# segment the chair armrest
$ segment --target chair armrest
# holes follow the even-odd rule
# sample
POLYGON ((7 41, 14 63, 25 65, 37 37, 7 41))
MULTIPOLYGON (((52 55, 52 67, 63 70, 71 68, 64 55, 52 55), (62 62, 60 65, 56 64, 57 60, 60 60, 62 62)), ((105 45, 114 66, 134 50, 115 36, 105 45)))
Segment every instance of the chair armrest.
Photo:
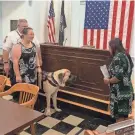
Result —
POLYGON ((12 94, 13 92, 10 90, 6 90, 8 91, 0 92, 0 97, 12 94))

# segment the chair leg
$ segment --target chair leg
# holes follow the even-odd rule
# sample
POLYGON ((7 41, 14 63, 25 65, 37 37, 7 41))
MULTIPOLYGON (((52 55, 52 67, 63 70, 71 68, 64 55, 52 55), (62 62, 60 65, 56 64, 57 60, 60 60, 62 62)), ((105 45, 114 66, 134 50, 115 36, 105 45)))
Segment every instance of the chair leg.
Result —
POLYGON ((31 133, 31 135, 36 135, 35 130, 35 128, 34 123, 30 125, 31 133))

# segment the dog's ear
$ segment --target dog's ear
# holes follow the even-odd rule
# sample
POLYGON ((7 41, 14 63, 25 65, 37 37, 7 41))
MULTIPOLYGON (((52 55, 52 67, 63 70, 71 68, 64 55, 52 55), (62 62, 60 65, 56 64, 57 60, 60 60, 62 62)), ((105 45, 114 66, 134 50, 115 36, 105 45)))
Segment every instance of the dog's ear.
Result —
POLYGON ((61 72, 58 76, 58 78, 61 84, 62 84, 64 76, 63 72, 62 74, 61 72))

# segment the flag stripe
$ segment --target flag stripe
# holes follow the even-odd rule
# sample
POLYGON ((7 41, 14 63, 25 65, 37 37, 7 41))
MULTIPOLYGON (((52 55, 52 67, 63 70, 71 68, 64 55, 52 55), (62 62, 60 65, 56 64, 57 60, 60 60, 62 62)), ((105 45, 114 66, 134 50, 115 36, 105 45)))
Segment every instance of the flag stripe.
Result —
POLYGON ((100 32, 100 40, 99 49, 103 49, 103 45, 104 33, 104 29, 101 29, 100 32))
POLYGON ((84 29, 84 45, 87 45, 87 29, 84 29))
POLYGON ((99 49, 100 45, 99 47, 100 41, 100 30, 97 30, 97 37, 96 44, 96 48, 99 49))
POLYGON ((95 28, 94 32, 93 45, 94 46, 96 47, 97 35, 97 30, 95 28))
POLYGON ((108 30, 104 30, 104 37, 103 44, 103 48, 104 50, 107 49, 107 40, 108 30))
MULTIPOLYGON (((53 25, 51 26, 55 26, 54 19, 53 17, 52 20, 53 25)), ((55 27, 53 27, 53 32, 55 35, 55 27)))
POLYGON ((114 38, 115 34, 116 22, 117 17, 117 13, 118 1, 114 1, 114 5, 113 14, 112 22, 112 26, 111 39, 114 38))
POLYGON ((121 15, 120 26, 119 37, 122 41, 123 32, 123 28, 124 29, 123 27, 124 25, 125 13, 126 5, 126 1, 122 1, 122 6, 121 15))
POLYGON ((122 42, 125 49, 126 47, 126 41, 128 28, 128 24, 129 12, 130 5, 130 1, 127 1, 126 4, 126 8, 125 15, 124 19, 125 17, 124 22, 123 33, 122 42))
POLYGON ((126 48, 129 53, 130 43, 131 36, 132 24, 133 19, 134 7, 134 1, 131 1, 130 4, 129 12, 128 25, 127 37, 126 44, 126 48))
POLYGON ((115 24, 116 22, 115 33, 114 37, 119 37, 120 26, 121 24, 120 25, 121 12, 122 6, 122 2, 123 1, 119 0, 117 8, 117 15, 116 20, 115 24))
POLYGON ((51 34, 49 34, 49 36, 48 41, 51 42, 51 34))
POLYGON ((53 5, 53 1, 51 1, 50 6, 48 18, 47 24, 48 30, 48 42, 53 43, 55 43, 55 28, 54 17, 55 17, 53 5))
POLYGON ((107 37, 107 49, 109 49, 109 44, 108 46, 110 39, 111 41, 111 36, 112 28, 111 30, 112 26, 112 22, 113 12, 114 6, 114 2, 111 2, 110 5, 109 20, 108 24, 107 37))
POLYGON ((53 33, 54 35, 53 30, 50 20, 48 23, 49 25, 48 24, 49 36, 49 41, 54 43, 54 38, 53 33))
POLYGON ((90 42, 90 30, 87 30, 87 45, 88 45, 92 44, 90 42))
POLYGON ((93 45, 94 34, 94 30, 92 28, 91 31, 91 36, 90 41, 91 39, 91 45, 93 45))
POLYGON ((55 31, 54 26, 53 17, 50 21, 50 27, 52 38, 53 44, 55 41, 55 37, 54 39, 55 31))
POLYGON ((50 41, 51 42, 55 43, 54 42, 55 40, 54 39, 54 28, 52 27, 52 23, 50 22, 52 22, 51 18, 48 22, 49 26, 49 33, 50 37, 49 35, 50 41))

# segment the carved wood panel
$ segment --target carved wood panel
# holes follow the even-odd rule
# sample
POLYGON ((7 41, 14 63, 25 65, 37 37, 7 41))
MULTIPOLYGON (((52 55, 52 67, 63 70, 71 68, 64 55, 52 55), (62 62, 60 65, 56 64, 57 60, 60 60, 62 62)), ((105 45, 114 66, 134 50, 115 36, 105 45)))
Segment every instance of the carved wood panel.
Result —
POLYGON ((79 93, 82 93, 83 90, 84 94, 86 93, 89 93, 89 95, 94 97, 97 98, 107 100, 109 99, 109 90, 108 86, 103 83, 103 76, 100 70, 100 66, 106 64, 108 64, 109 58, 109 52, 107 51, 98 50, 94 49, 74 48, 70 47, 65 47, 53 45, 41 44, 41 49, 43 61, 43 70, 47 71, 48 72, 52 72, 59 69, 66 68, 70 70, 72 74, 76 75, 77 76, 77 80, 76 81, 72 86, 73 87, 67 87, 63 88, 64 90, 75 91, 79 93))

